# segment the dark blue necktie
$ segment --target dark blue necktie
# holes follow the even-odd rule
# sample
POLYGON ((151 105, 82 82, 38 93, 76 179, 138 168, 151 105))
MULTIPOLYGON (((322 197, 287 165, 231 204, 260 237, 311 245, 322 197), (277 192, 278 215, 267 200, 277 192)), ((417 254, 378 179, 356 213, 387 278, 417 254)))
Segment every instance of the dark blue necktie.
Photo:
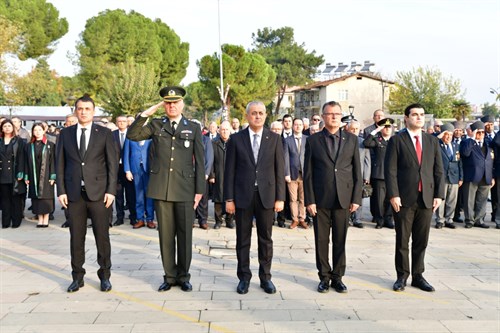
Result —
POLYGON ((450 145, 447 145, 447 152, 448 156, 450 159, 450 161, 453 157, 453 154, 451 148, 450 150, 450 145))

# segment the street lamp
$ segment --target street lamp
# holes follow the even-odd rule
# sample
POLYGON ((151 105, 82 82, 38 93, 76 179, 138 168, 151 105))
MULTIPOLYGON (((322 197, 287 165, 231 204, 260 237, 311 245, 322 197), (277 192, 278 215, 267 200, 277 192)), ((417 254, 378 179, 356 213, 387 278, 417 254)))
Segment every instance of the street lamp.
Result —
MULTIPOLYGON (((495 95, 496 102, 497 101, 499 101, 500 99, 500 94, 496 89, 490 88, 490 93, 495 95)), ((499 87, 498 89, 500 89, 499 87)))
POLYGON ((353 114, 354 112, 354 108, 356 108, 352 105, 349 105, 348 107, 351 118, 352 119, 354 118, 353 114))

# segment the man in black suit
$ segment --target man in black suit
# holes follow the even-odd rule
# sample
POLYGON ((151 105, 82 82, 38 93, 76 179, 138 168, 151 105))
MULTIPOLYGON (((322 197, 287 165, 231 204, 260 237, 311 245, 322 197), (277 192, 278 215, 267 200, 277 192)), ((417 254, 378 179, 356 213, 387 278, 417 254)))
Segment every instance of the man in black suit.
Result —
POLYGON ((62 206, 68 209, 70 217, 70 233, 71 261, 73 281, 66 291, 74 292, 84 285, 85 239, 87 227, 87 217, 91 218, 93 231, 97 249, 97 261, 100 267, 97 273, 101 283, 101 291, 109 291, 112 287, 110 282, 111 252, 109 233, 109 219, 111 207, 114 200, 117 187, 118 158, 119 156, 112 132, 108 129, 93 123, 95 108, 94 101, 86 95, 77 100, 75 104, 75 114, 78 119, 78 124, 66 128, 61 131, 56 147, 57 157, 57 183, 58 197, 62 206))
POLYGON ((389 140, 385 161, 385 177, 387 189, 387 195, 390 200, 394 213, 396 236, 396 243, 395 264, 397 275, 397 279, 393 286, 393 291, 403 291, 410 273, 409 250, 409 239, 412 238, 412 285, 425 291, 434 291, 434 288, 423 278, 425 250, 427 246, 432 216, 433 212, 438 208, 444 197, 444 186, 443 165, 437 137, 422 132, 425 122, 425 110, 420 104, 411 104, 405 110, 405 121, 407 128, 400 131, 389 140))
POLYGON ((134 225, 136 222, 136 206, 135 190, 133 181, 129 181, 126 177, 124 169, 123 157, 124 147, 127 132, 128 124, 126 115, 121 115, 116 118, 117 129, 113 133, 113 137, 117 145, 117 149, 119 150, 119 164, 117 188, 116 200, 115 204, 116 210, 116 220, 113 225, 116 226, 124 224, 125 210, 125 202, 126 200, 130 216, 130 224, 134 225))
POLYGON ((353 134, 341 129, 342 110, 339 103, 331 101, 324 104, 322 110, 322 116, 325 126, 322 131, 310 136, 306 141, 304 168, 304 184, 305 204, 314 221, 316 264, 320 281, 317 290, 321 293, 328 292, 330 284, 338 292, 345 293, 348 289, 341 280, 345 273, 346 263, 345 246, 348 226, 350 215, 360 207, 362 199, 362 180, 359 153, 358 138, 353 134), (332 253, 333 267, 329 262, 329 244, 330 234, 332 234, 332 253))
POLYGON ((248 104, 246 108, 246 115, 249 126, 244 130, 232 135, 227 145, 226 162, 224 176, 224 197, 226 204, 226 212, 230 214, 235 213, 236 225, 236 249, 238 262, 237 275, 240 281, 236 291, 241 294, 247 294, 252 274, 250 268, 250 251, 253 217, 255 217, 258 237, 258 252, 260 285, 266 293, 272 294, 277 291, 271 280, 271 266, 273 255, 272 229, 274 212, 283 210, 285 195, 284 157, 282 140, 280 136, 263 127, 267 116, 265 106, 262 102, 254 101, 248 104))

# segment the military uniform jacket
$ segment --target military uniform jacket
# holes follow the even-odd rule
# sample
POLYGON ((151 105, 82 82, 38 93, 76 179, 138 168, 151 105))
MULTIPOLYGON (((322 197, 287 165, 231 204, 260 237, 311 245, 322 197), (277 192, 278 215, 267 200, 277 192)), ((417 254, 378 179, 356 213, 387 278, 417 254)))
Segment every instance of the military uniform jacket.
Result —
POLYGON ((204 157, 204 150, 199 125, 182 117, 174 133, 168 118, 154 119, 145 124, 149 118, 138 116, 127 132, 127 138, 134 141, 152 139, 150 162, 150 177, 147 192, 147 196, 153 199, 174 202, 186 202, 193 201, 195 194, 204 194, 205 186, 204 157))
POLYGON ((375 136, 368 134, 368 136, 363 142, 364 146, 371 149, 374 153, 374 158, 372 159, 371 178, 374 179, 383 180, 385 179, 384 172, 384 162, 387 149, 388 143, 378 132, 375 136))

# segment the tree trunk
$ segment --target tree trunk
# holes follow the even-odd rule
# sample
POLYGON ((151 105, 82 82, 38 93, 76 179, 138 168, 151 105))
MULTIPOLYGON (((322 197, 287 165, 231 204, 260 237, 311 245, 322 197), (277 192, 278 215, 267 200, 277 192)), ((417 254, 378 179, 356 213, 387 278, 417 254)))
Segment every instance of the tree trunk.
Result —
POLYGON ((282 100, 284 97, 286 89, 286 85, 282 86, 281 85, 278 91, 277 101, 275 111, 275 115, 279 115, 279 111, 281 104, 282 100))

